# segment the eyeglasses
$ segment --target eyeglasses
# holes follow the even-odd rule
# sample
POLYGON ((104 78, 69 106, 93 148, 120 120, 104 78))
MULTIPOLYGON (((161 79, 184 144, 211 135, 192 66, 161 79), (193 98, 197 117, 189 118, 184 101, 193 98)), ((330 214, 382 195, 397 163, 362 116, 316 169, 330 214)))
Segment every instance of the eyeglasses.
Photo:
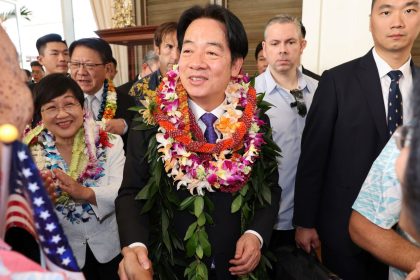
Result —
POLYGON ((412 136, 412 130, 413 130, 411 126, 399 126, 395 131, 392 137, 394 138, 398 149, 400 150, 404 148, 405 147, 409 147, 411 142, 412 136))
POLYGON ((61 107, 52 105, 47 107, 43 109, 41 109, 41 112, 44 113, 49 117, 54 117, 58 115, 61 109, 62 110, 69 114, 74 112, 79 106, 80 108, 80 103, 76 102, 68 102, 61 107))
POLYGON ((298 114, 302 117, 305 117, 307 113, 307 110, 304 99, 303 98, 303 94, 302 90, 296 89, 292 89, 294 90, 290 90, 290 92, 293 96, 295 100, 295 102, 293 102, 290 104, 291 108, 296 107, 297 107, 298 114))
POLYGON ((85 63, 74 61, 70 61, 69 63, 70 67, 72 70, 76 70, 80 68, 81 66, 85 68, 86 70, 90 71, 94 70, 97 66, 104 65, 106 64, 104 63, 85 63))

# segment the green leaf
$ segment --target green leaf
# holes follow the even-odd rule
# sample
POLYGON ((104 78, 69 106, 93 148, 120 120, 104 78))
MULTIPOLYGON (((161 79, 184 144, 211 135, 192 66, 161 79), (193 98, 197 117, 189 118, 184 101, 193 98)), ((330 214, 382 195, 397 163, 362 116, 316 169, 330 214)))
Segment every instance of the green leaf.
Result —
POLYGON ((211 254, 211 246, 208 240, 208 236, 206 232, 204 231, 199 231, 198 234, 199 242, 203 249, 204 253, 205 256, 209 257, 211 254))
POLYGON ((187 208, 194 202, 195 198, 195 196, 189 196, 183 200, 180 204, 180 209, 181 211, 186 209, 187 208))
POLYGON ((241 192, 239 192, 241 196, 245 196, 249 188, 249 185, 247 184, 239 191, 241 192))
POLYGON ((197 222, 200 227, 204 225, 206 221, 205 213, 201 213, 201 214, 198 219, 197 222))
POLYGON ((186 243, 186 253, 187 257, 192 257, 195 253, 196 248, 198 245, 198 239, 197 234, 193 234, 188 240, 186 243))
POLYGON ((194 214, 197 218, 203 213, 204 205, 204 200, 202 196, 195 196, 194 205, 194 214))
POLYGON ((208 214, 209 213, 204 212, 206 218, 207 224, 211 224, 210 225, 214 224, 213 218, 208 214))
POLYGON ((204 196, 205 204, 205 205, 209 212, 213 212, 214 210, 214 203, 210 200, 211 199, 207 197, 209 196, 204 196))
POLYGON ((238 195, 233 201, 231 207, 231 213, 235 213, 236 212, 241 208, 242 204, 243 197, 240 195, 238 195))
POLYGON ((185 235, 184 240, 187 240, 192 236, 194 232, 197 227, 197 222, 195 222, 191 224, 188 228, 185 235))
POLYGON ((142 214, 146 213, 152 209, 155 204, 156 198, 157 197, 153 197, 153 198, 146 200, 145 205, 144 203, 143 207, 141 211, 141 215, 142 214))
POLYGON ((203 247, 202 249, 201 245, 198 245, 195 252, 199 259, 202 259, 203 257, 204 252, 203 251, 203 247))
POLYGON ((200 262, 197 266, 196 270, 197 274, 200 278, 204 280, 204 279, 208 279, 208 273, 206 265, 204 263, 200 262))
POLYGON ((265 201, 269 204, 271 204, 271 190, 266 184, 265 187, 262 188, 262 195, 265 201))

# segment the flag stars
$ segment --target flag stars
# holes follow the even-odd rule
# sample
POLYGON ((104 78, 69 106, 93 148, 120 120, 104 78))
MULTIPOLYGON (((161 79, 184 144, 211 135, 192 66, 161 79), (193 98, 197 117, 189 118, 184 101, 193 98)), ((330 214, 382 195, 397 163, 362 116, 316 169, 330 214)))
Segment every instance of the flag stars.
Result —
POLYGON ((22 173, 26 178, 28 178, 33 175, 33 174, 29 168, 23 168, 22 173))
POLYGON ((70 258, 66 257, 67 258, 62 259, 62 264, 66 266, 71 262, 70 258))
POLYGON ((38 183, 29 183, 28 188, 32 193, 37 192, 35 191, 39 190, 39 188, 37 184, 38 183))
POLYGON ((57 250, 56 253, 60 255, 64 254, 65 250, 66 251, 64 246, 60 247, 59 246, 57 250))
POLYGON ((51 242, 55 243, 56 245, 61 239, 60 235, 54 235, 51 240, 51 242))
POLYGON ((50 232, 52 232, 55 228, 56 230, 56 225, 54 223, 50 223, 46 225, 45 229, 50 232))
POLYGON ((44 211, 43 210, 40 214, 40 217, 44 220, 48 219, 51 215, 50 214, 48 210, 44 211))
POLYGON ((28 158, 28 157, 24 150, 22 150, 18 152, 17 155, 20 161, 23 161, 28 158))
POLYGON ((35 198, 33 203, 38 207, 39 207, 45 203, 42 197, 37 197, 35 198))
POLYGON ((47 255, 51 253, 49 249, 50 248, 45 247, 45 249, 44 250, 47 255))
POLYGON ((44 236, 43 235, 39 235, 38 237, 41 242, 44 242, 45 240, 44 236))

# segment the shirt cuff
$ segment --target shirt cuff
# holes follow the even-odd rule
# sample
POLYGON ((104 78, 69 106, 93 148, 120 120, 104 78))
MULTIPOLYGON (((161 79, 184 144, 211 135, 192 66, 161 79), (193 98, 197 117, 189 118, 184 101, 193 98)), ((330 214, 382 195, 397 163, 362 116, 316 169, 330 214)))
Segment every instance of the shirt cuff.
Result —
POLYGON ((259 233, 253 230, 247 230, 243 233, 250 233, 254 235, 259 239, 260 243, 260 249, 262 248, 263 244, 263 239, 259 233))
POLYGON ((124 136, 126 134, 128 130, 128 126, 125 120, 126 119, 123 119, 125 126, 123 133, 124 136))
POLYGON ((135 242, 131 244, 127 247, 132 248, 139 247, 143 247, 147 249, 147 246, 143 243, 139 242, 135 242))

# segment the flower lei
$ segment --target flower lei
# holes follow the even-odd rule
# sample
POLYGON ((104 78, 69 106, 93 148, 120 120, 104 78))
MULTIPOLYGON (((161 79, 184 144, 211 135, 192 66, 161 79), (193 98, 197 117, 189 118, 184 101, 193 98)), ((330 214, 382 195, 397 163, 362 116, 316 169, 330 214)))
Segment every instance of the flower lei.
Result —
MULTIPOLYGON (((75 136, 72 149, 72 156, 70 166, 67 166, 57 150, 54 137, 41 123, 25 135, 24 142, 28 144, 36 164, 39 170, 52 170, 58 168, 62 169, 64 167, 68 175, 79 183, 87 187, 96 187, 98 179, 104 176, 104 170, 103 166, 106 161, 106 148, 113 146, 109 141, 112 136, 100 128, 92 118, 85 118, 83 128, 79 129, 75 136)), ((68 219, 72 222, 85 222, 89 219, 88 215, 91 211, 90 205, 86 203, 82 205, 82 213, 76 213, 74 209, 76 204, 68 194, 58 189, 57 192, 58 197, 56 201, 57 209, 68 219)))
MULTIPOLYGON (((232 193, 241 189, 248 180, 254 161, 258 158, 261 145, 264 143, 262 133, 259 133, 259 126, 264 123, 258 118, 258 113, 256 109, 256 91, 243 79, 235 79, 230 82, 225 92, 226 96, 223 106, 225 113, 216 121, 215 126, 222 134, 224 140, 220 140, 215 144, 207 143, 192 113, 188 108, 188 97, 186 91, 178 80, 179 74, 176 69, 169 72, 163 80, 156 97, 156 105, 153 114, 154 120, 159 126, 159 133, 155 134, 158 142, 158 150, 164 163, 166 172, 177 182, 177 190, 184 186, 193 194, 204 195, 204 190, 211 192, 218 190, 232 193), (193 140, 194 135, 198 140, 193 140)), ((142 112, 146 119, 150 120, 151 113, 142 112)))
MULTIPOLYGON (((139 111, 143 123, 136 128, 145 131, 145 137, 150 137, 147 155, 151 176, 136 198, 145 202, 141 213, 150 213, 151 231, 150 256, 154 265, 154 270, 160 279, 176 279, 171 268, 183 260, 176 260, 173 253, 175 249, 185 251, 186 257, 193 260, 185 269, 184 277, 191 279, 208 279, 207 267, 202 260, 204 256, 211 257, 211 247, 206 230, 206 225, 214 223, 209 213, 215 207, 210 199, 204 195, 205 191, 220 191, 232 193, 234 198, 231 207, 231 213, 240 212, 243 233, 251 221, 255 210, 271 203, 271 185, 270 176, 277 167, 276 157, 281 151, 271 139, 271 128, 258 118, 270 108, 270 104, 263 101, 263 94, 257 96, 246 76, 231 81, 226 90, 226 99, 223 105, 226 113, 214 124, 224 138, 215 144, 207 143, 188 106, 188 95, 178 79, 178 72, 175 66, 173 71, 169 71, 156 92, 152 91, 145 92, 143 106, 139 111), (196 221, 189 226, 182 241, 174 232, 171 220, 175 211, 187 211, 196 217, 196 221), (180 202, 174 192, 183 186, 192 194, 180 202), (157 126, 157 132, 152 128, 157 126)), ((270 265, 268 259, 263 256, 258 267, 253 273, 254 278, 267 280, 266 267, 270 265)))
POLYGON ((96 119, 102 121, 102 123, 104 123, 108 120, 113 119, 115 115, 117 107, 117 95, 115 87, 112 81, 113 80, 110 80, 106 79, 104 83, 104 87, 102 95, 102 101, 98 115, 96 119))

